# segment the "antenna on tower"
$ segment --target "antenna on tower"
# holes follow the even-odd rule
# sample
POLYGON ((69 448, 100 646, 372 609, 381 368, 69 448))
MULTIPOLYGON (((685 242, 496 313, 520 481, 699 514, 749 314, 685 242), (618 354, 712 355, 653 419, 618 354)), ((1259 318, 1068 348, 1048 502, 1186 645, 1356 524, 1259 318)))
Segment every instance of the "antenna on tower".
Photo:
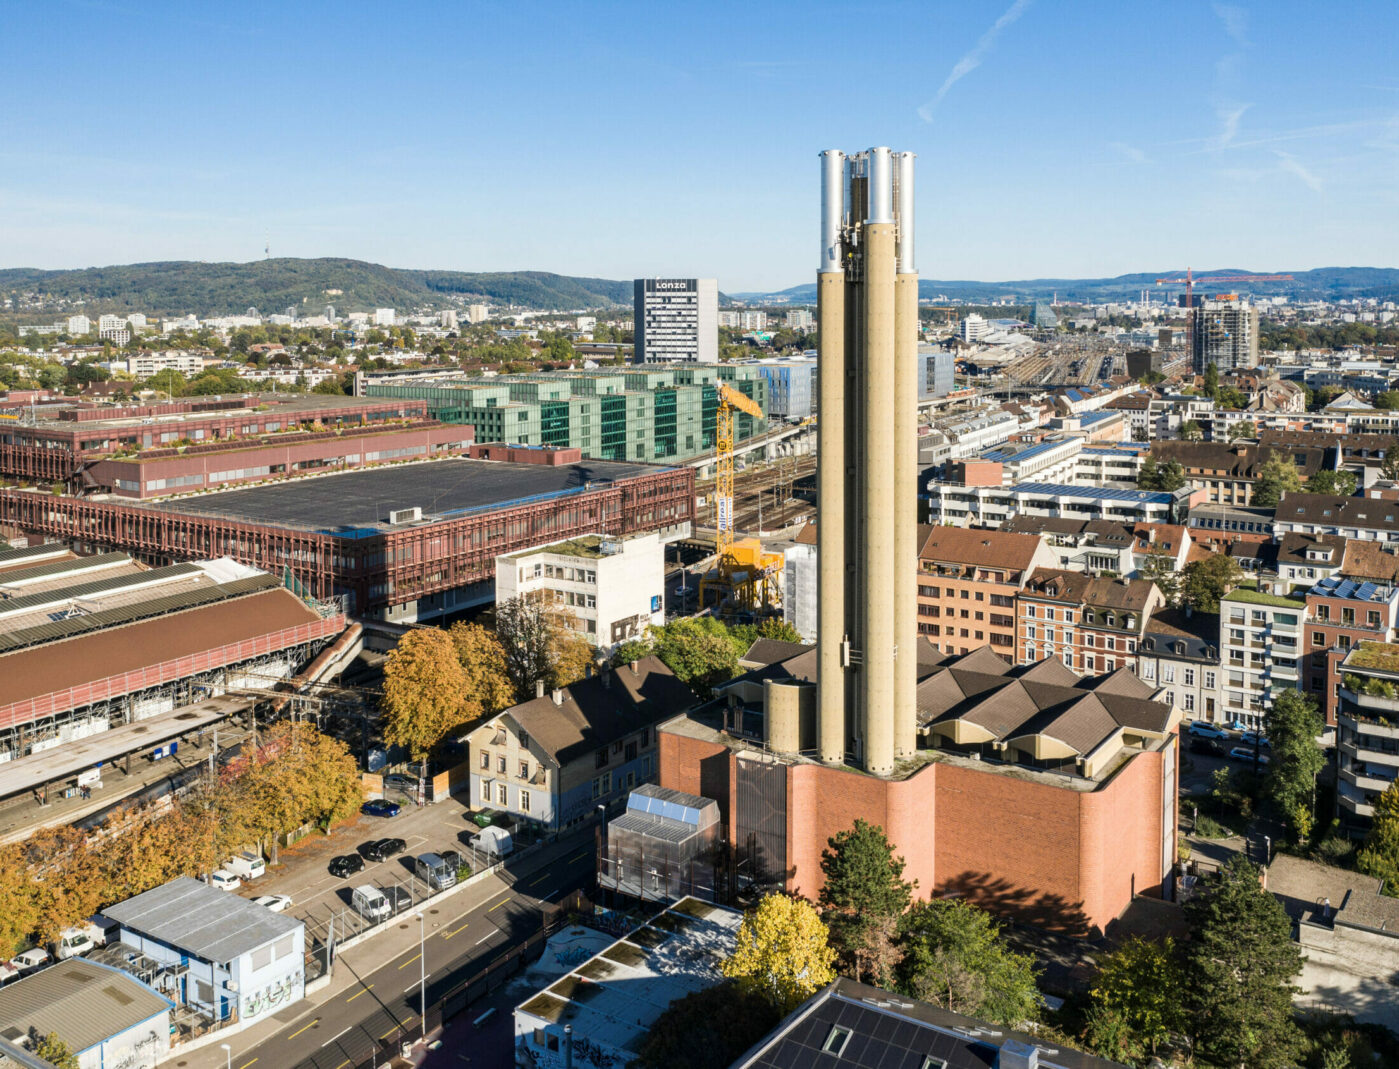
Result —
POLYGON ((265 249, 264 247, 265 258, 270 259, 270 235, 265 235, 265 249))

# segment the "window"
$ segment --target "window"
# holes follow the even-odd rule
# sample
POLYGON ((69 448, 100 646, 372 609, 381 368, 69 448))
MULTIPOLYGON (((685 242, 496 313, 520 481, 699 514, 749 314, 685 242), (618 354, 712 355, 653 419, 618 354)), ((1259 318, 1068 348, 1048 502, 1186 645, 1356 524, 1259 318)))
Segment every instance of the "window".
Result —
POLYGON ((530 812, 530 793, 524 789, 519 792, 520 803, 519 807, 521 811, 526 813, 530 812))
POLYGON ((1317 631, 1312 633, 1312 645, 1319 648, 1325 646, 1325 639, 1323 633, 1317 631))
POLYGON ((601 747, 596 751, 595 760, 595 768, 602 768, 606 766, 608 762, 608 751, 606 747, 601 747))
POLYGON ((1153 680, 1155 677, 1155 666, 1154 662, 1148 661, 1143 661, 1140 666, 1141 676, 1142 680, 1153 680))
POLYGON ((491 784, 487 781, 483 780, 481 783, 481 801, 489 803, 491 798, 491 784))
POLYGON ((499 774, 505 774, 507 769, 507 758, 504 754, 498 756, 497 763, 497 770, 499 774))
POLYGON ((1195 695, 1191 692, 1186 692, 1183 697, 1184 699, 1184 707, 1186 711, 1194 712, 1195 706, 1195 695))
POLYGON ((499 804, 503 806, 508 804, 508 791, 506 785, 500 783, 497 788, 497 799, 499 804))
POLYGON ((945 1059, 939 1058, 931 1055, 927 1055, 924 1060, 921 1069, 947 1069, 947 1063, 945 1059))
POLYGON ((1208 690, 1213 690, 1216 686, 1216 677, 1214 672, 1210 671, 1206 671, 1204 674, 1204 687, 1208 690))
POLYGON ((490 767, 490 760, 491 756, 489 751, 482 751, 481 755, 480 766, 482 770, 488 771, 490 767))
POLYGON ((1089 654, 1085 659, 1085 667, 1087 671, 1092 672, 1096 670, 1096 664, 1095 657, 1089 654))
POLYGON ((1171 663, 1162 663, 1160 676, 1162 683, 1173 683, 1175 680, 1175 666, 1171 663))
POLYGON ((528 779, 530 774, 530 762, 523 760, 519 762, 519 777, 522 779, 528 779))
POLYGON ((1371 628, 1378 628, 1380 625, 1380 612, 1372 610, 1367 612, 1367 625, 1371 628))
POLYGON ((823 1052, 831 1053, 839 1057, 843 1052, 851 1037, 852 1033, 850 1029, 839 1026, 833 1026, 822 1047, 823 1052))
POLYGON ((1194 667, 1185 667, 1183 671, 1183 681, 1186 686, 1194 686, 1196 673, 1194 667))

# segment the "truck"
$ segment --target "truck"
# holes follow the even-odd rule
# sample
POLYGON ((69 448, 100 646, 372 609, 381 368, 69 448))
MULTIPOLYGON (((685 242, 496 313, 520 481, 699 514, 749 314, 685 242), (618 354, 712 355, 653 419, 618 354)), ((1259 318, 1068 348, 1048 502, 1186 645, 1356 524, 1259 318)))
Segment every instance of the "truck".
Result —
POLYGON ((265 861, 256 851, 244 850, 230 859, 224 867, 244 880, 252 880, 261 877, 266 871, 265 861))

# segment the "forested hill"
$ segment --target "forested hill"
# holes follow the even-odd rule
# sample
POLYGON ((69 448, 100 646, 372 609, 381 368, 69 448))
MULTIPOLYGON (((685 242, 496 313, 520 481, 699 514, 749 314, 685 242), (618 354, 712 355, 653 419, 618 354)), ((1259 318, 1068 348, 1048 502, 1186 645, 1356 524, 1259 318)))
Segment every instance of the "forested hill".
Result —
POLYGON ((240 313, 253 306, 266 315, 292 307, 311 315, 332 303, 340 313, 391 306, 403 313, 425 304, 446 308, 454 298, 478 298, 495 305, 512 305, 535 310, 566 310, 631 304, 632 282, 567 276, 536 271, 479 273, 396 269, 357 260, 277 258, 245 263, 163 262, 56 271, 20 268, 0 270, 0 293, 37 293, 69 301, 82 297, 85 312, 220 315, 240 313))

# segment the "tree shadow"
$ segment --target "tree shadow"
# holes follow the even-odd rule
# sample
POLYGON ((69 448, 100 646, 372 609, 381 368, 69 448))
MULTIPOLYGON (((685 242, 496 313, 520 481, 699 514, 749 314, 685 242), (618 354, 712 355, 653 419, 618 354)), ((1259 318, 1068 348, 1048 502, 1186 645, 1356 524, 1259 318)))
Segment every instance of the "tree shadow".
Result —
POLYGON ((946 880, 935 887, 934 896, 965 899, 991 912, 1037 928, 1096 938, 1102 934, 1083 911, 1081 901, 1074 903, 1057 894, 1041 893, 989 873, 968 870, 946 880))

